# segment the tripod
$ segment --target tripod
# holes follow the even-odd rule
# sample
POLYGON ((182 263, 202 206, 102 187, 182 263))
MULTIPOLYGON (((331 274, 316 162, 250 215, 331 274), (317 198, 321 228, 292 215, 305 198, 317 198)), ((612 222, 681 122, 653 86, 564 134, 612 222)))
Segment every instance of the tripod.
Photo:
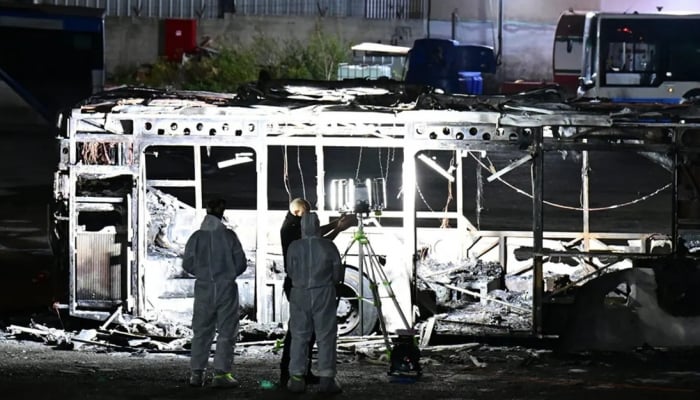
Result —
POLYGON ((344 261, 353 244, 358 243, 359 290, 358 297, 360 332, 364 337, 364 302, 371 300, 364 298, 364 288, 363 281, 366 268, 370 283, 370 289, 372 293, 374 305, 376 309, 385 345, 391 359, 390 375, 396 371, 407 372, 417 372, 419 376, 421 372, 419 361, 420 353, 415 343, 415 331, 411 327, 399 304, 390 282, 372 246, 363 229, 363 213, 357 213, 358 228, 342 257, 344 261), (386 327, 386 322, 382 309, 382 302, 379 292, 378 284, 382 284, 388 296, 392 301, 406 329, 396 331, 399 337, 396 345, 392 347, 386 327))

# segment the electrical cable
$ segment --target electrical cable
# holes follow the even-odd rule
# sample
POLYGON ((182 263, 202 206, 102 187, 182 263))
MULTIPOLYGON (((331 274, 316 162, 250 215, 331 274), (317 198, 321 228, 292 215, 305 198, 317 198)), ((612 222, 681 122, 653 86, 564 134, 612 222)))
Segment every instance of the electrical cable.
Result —
POLYGON ((448 187, 448 193, 445 205, 444 210, 445 215, 443 216, 440 228, 449 228, 449 219, 447 215, 447 214, 449 210, 449 204, 453 201, 452 183, 448 181, 447 183, 448 187))
POLYGON ((291 193, 289 185, 288 161, 288 156, 287 147, 285 144, 284 149, 283 160, 283 181, 285 188, 286 191, 288 195, 288 203, 291 203, 292 199, 291 193))
POLYGON ((415 182, 417 193, 418 191, 419 196, 423 202, 426 207, 432 212, 436 212, 435 211, 428 203, 423 195, 423 194, 417 181, 416 179, 416 184, 415 182))
POLYGON ((301 147, 297 146, 297 166, 299 171, 301 183, 302 191, 302 197, 307 200, 305 186, 304 177, 301 165, 300 154, 300 148, 301 147))
POLYGON ((390 148, 387 154, 387 164, 386 173, 384 177, 386 183, 387 181, 388 183, 389 170, 389 166, 391 162, 395 161, 395 156, 396 148, 390 148))
MULTIPOLYGON (((449 228, 449 219, 447 215, 449 210, 449 205, 452 201, 454 199, 453 194, 452 187, 452 183, 448 179, 447 184, 448 188, 448 192, 444 210, 445 215, 442 219, 441 228, 449 228)), ((453 152, 452 158, 450 159, 448 171, 454 166, 455 160, 456 152, 453 152)))
POLYGON ((360 147, 359 150, 358 161, 355 174, 355 180, 357 181, 359 178, 359 174, 361 163, 362 157, 363 147, 360 147))
MULTIPOLYGON (((671 187, 671 183, 669 183, 648 194, 633 200, 627 202, 615 204, 609 206, 588 208, 587 211, 604 211, 623 207, 635 204, 646 200, 656 195, 666 189, 671 187)), ((553 207, 577 211, 585 211, 585 209, 581 207, 576 207, 559 204, 544 200, 543 203, 553 207)), ((497 179, 516 192, 529 198, 533 197, 532 195, 517 187, 498 177, 497 179)), ((478 159, 470 152, 470 156, 474 158, 476 162, 480 164, 484 168, 492 172, 496 172, 489 158, 490 168, 478 159)))

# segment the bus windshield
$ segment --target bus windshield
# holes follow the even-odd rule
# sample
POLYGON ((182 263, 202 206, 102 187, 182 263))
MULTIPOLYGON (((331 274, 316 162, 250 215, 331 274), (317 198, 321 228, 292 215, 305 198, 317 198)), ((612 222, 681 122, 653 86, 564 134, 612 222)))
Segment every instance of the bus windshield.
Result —
POLYGON ((602 18, 600 26, 600 55, 601 85, 608 86, 657 86, 664 82, 694 81, 700 83, 700 31, 697 27, 700 17, 696 16, 686 16, 668 17, 659 18, 602 18))

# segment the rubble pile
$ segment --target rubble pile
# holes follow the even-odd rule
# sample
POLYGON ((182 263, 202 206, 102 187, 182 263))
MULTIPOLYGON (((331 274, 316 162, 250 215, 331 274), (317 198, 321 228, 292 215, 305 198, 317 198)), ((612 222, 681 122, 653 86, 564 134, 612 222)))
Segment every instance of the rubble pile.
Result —
MULTIPOLYGON (((417 289, 434 293, 434 305, 429 316, 434 314, 430 332, 444 333, 452 335, 506 334, 531 330, 532 280, 532 270, 527 268, 507 275, 501 263, 474 259, 447 261, 426 257, 417 265, 417 289)), ((151 261, 149 280, 162 279, 163 285, 159 292, 152 293, 151 297, 161 299, 177 299, 190 297, 192 293, 191 281, 182 278, 188 277, 181 269, 177 261, 183 250, 176 220, 182 224, 182 211, 191 208, 175 197, 154 188, 149 188, 146 199, 148 222, 148 256, 151 261)), ((571 290, 578 281, 584 281, 591 275, 591 269, 574 262, 565 263, 548 262, 544 272, 545 291, 571 290)), ((276 324, 257 324, 243 319, 241 333, 242 341, 266 341, 280 339, 285 332, 276 324)), ((162 337, 187 337, 189 333, 171 332, 157 332, 145 321, 137 331, 127 330, 134 333, 162 337)), ((243 295, 242 304, 245 315, 249 315, 254 300, 243 295)), ((254 261, 249 259, 250 265, 244 277, 254 281, 254 261)), ((164 323, 158 330, 177 325, 164 323)), ((424 323, 427 316, 420 316, 417 323, 424 323)), ((270 273, 276 273, 274 261, 271 266, 270 273)), ((186 324, 186 317, 177 321, 186 324)), ((151 317, 158 320, 166 317, 151 317)), ((159 306, 164 309, 164 303, 159 306)))
MULTIPOLYGON (((32 321, 27 326, 13 325, 7 326, 5 331, 0 330, 0 340, 22 340, 41 342, 56 349, 65 350, 144 352, 188 353, 193 333, 189 327, 179 324, 160 321, 148 321, 142 318, 122 314, 117 311, 111 318, 99 327, 72 331, 52 327, 32 321)), ((240 321, 239 342, 240 346, 267 344, 274 348, 285 333, 285 329, 277 324, 260 324, 245 318, 240 321)))
POLYGON ((178 210, 187 206, 175 197, 154 188, 149 188, 146 194, 146 203, 148 211, 147 216, 147 240, 149 251, 171 256, 178 256, 184 249, 174 244, 169 240, 168 229, 178 210))
POLYGON ((465 260, 458 262, 440 262, 433 259, 425 259, 419 265, 417 272, 419 285, 422 290, 428 289, 435 292, 437 314, 433 316, 426 329, 439 333, 474 335, 487 333, 506 334, 517 331, 530 329, 531 323, 529 316, 531 296, 527 291, 510 291, 506 285, 506 277, 502 266, 498 263, 479 260, 465 260))
POLYGON ((503 269, 500 264, 491 262, 484 262, 480 260, 466 260, 456 263, 451 262, 441 263, 432 259, 426 259, 419 266, 417 272, 418 280, 425 288, 429 288, 435 291, 438 306, 446 308, 454 308, 476 300, 473 296, 463 296, 445 287, 446 284, 468 289, 478 289, 484 287, 502 287, 503 269))

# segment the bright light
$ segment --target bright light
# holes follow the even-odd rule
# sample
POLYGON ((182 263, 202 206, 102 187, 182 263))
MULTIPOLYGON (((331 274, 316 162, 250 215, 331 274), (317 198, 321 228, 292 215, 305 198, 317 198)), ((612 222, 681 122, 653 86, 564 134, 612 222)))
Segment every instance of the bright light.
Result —
POLYGON ((330 208, 333 210, 338 210, 337 201, 338 195, 337 190, 338 192, 337 185, 337 180, 331 180, 330 189, 330 208))
POLYGON ((253 162, 252 153, 237 153, 234 158, 227 160, 221 161, 217 163, 218 168, 221 169, 245 163, 253 162))
POLYGON ((455 180, 454 176, 449 173, 439 165, 432 159, 424 154, 419 154, 418 158, 434 170, 446 178, 450 182, 454 182, 455 180))
POLYGON ((372 185, 372 180, 368 177, 365 181, 365 185, 367 189, 367 202, 370 207, 374 204, 372 185))
POLYGON ((386 204, 386 184, 384 178, 367 178, 363 181, 356 182, 352 177, 347 179, 331 179, 329 189, 330 209, 336 211, 356 211, 358 206, 358 202, 375 211, 384 209, 386 204))
POLYGON ((332 179, 330 185, 330 209, 337 211, 346 211, 350 209, 354 206, 354 186, 353 179, 332 179))
POLYGON ((373 180, 372 191, 374 197, 371 199, 374 210, 383 210, 386 206, 386 182, 384 178, 376 178, 373 180))

